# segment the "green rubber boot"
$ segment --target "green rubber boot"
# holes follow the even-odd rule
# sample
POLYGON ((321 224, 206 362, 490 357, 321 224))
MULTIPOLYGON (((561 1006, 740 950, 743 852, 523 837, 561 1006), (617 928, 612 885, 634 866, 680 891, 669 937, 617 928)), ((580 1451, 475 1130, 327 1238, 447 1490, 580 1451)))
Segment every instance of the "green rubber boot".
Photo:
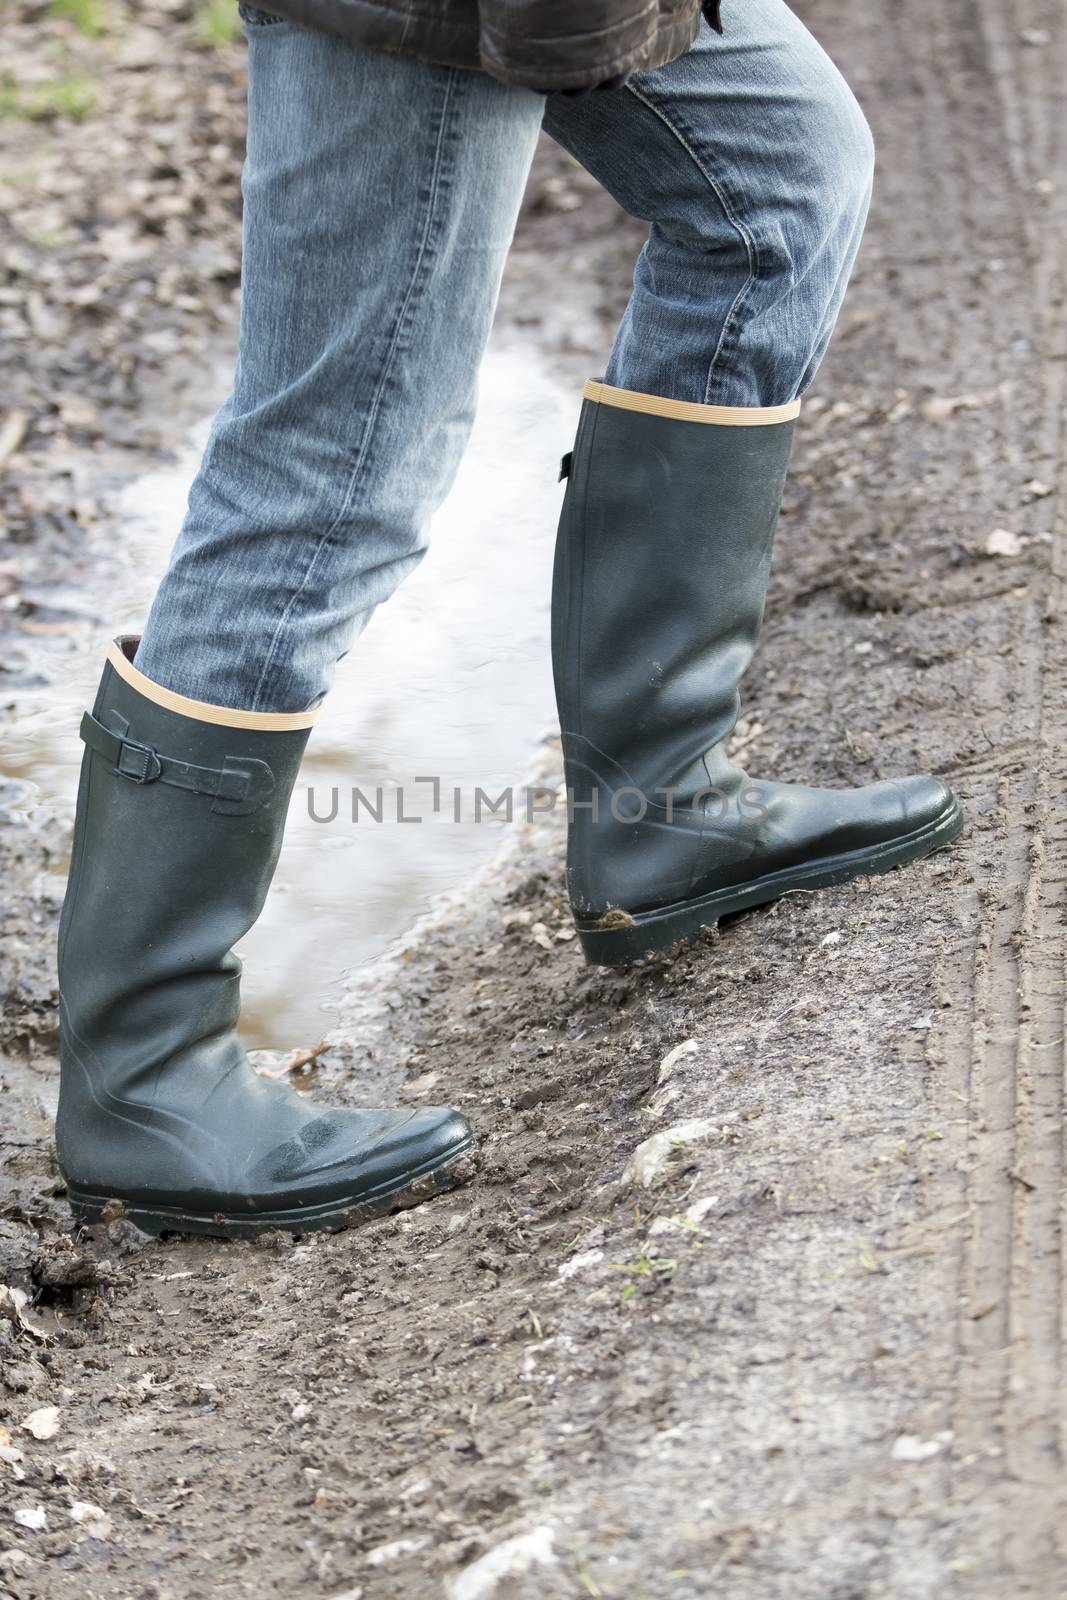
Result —
POLYGON ((465 1119, 455 1110, 333 1110, 254 1072, 238 1039, 240 961, 231 952, 261 911, 279 854, 288 805, 314 714, 242 713, 185 699, 150 682, 132 664, 136 639, 111 646, 94 707, 81 724, 85 745, 69 883, 60 926, 61 1082, 56 1134, 59 1160, 75 1217, 95 1222, 114 1200, 140 1229, 247 1237, 271 1228, 301 1232, 340 1228, 446 1189, 466 1174, 474 1141, 465 1119))
POLYGON ((573 453, 563 464, 569 480, 560 523, 553 589, 553 662, 569 796, 568 885, 580 940, 590 961, 621 965, 714 924, 724 916, 798 890, 810 890, 898 866, 951 842, 963 825, 958 801, 947 785, 932 777, 909 777, 838 792, 751 778, 727 757, 725 746, 739 716, 738 686, 757 644, 798 403, 767 410, 684 404, 589 382, 573 453))

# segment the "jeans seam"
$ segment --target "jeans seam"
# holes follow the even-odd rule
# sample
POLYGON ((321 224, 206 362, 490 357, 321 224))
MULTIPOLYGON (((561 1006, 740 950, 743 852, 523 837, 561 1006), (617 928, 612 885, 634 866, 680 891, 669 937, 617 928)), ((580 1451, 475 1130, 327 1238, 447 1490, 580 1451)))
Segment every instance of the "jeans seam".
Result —
POLYGON ((435 142, 425 221, 409 282, 400 304, 373 394, 362 436, 337 513, 317 542, 298 587, 293 593, 276 625, 252 699, 252 710, 261 710, 264 694, 280 643, 287 625, 313 574, 320 557, 350 511, 357 484, 369 451, 395 357, 399 349, 416 293, 422 287, 424 262, 429 252, 442 180, 444 146, 449 128, 449 111, 460 73, 452 68, 446 78, 440 105, 440 120, 435 142))
POLYGON ((745 247, 748 265, 748 276, 738 291, 725 316, 719 338, 708 367, 703 403, 709 403, 712 395, 712 381, 721 365, 728 338, 733 336, 744 303, 753 285, 758 281, 760 268, 759 252, 754 235, 737 214, 720 180, 715 177, 682 130, 663 109, 647 96, 632 81, 625 86, 627 91, 661 121, 686 152, 716 197, 729 225, 735 229, 745 247))

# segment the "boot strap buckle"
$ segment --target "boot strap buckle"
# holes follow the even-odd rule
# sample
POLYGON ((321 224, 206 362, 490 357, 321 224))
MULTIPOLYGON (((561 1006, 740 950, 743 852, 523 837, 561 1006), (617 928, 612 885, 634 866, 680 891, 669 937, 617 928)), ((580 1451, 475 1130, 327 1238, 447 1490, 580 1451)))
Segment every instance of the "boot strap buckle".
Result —
POLYGON ((149 746, 125 736, 121 738, 120 747, 114 768, 118 774, 140 784, 147 784, 158 780, 162 773, 162 763, 156 751, 149 746))
POLYGON ((221 768, 210 768, 158 753, 154 748, 130 736, 125 719, 115 717, 120 726, 110 730, 87 711, 83 717, 80 731, 83 741, 110 763, 114 773, 141 786, 157 782, 213 798, 212 811, 230 815, 247 815, 256 811, 269 800, 275 789, 275 776, 269 764, 259 759, 227 756, 221 768))

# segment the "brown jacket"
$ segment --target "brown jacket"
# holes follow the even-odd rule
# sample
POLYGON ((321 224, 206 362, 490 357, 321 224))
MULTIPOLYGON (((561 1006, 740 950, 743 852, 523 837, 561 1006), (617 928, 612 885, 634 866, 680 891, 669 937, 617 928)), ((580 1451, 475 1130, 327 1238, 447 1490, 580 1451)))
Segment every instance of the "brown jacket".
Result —
POLYGON ((702 6, 701 0, 266 0, 271 13, 375 47, 457 67, 483 70, 501 82, 543 90, 580 89, 634 71, 664 64, 687 50, 696 37, 702 8, 712 26, 719 27, 717 0, 702 6))

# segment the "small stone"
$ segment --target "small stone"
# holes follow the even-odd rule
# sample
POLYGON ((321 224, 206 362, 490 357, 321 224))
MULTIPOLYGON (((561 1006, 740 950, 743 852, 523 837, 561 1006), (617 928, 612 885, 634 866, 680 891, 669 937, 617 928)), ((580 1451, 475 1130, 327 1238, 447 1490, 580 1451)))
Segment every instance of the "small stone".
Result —
POLYGON ((368 1551, 365 1558, 368 1564, 374 1566, 384 1565, 406 1555, 413 1554, 424 1548, 428 1541, 424 1538, 402 1538, 375 1547, 368 1551))
POLYGON ((1022 553, 1023 546, 1019 535, 1010 530, 1004 529, 994 529, 985 541, 984 552, 988 557, 1015 557, 1022 553))
POLYGON ((564 1281, 590 1269, 603 1259, 604 1251, 596 1249, 578 1253, 561 1263, 557 1271, 557 1276, 564 1281))
POLYGON ((674 1231, 691 1232, 698 1230, 705 1217, 712 1208, 719 1203, 719 1196, 711 1195, 696 1201, 689 1206, 681 1216, 660 1217, 655 1219, 649 1230, 650 1235, 659 1235, 674 1231))
POLYGON ((943 1432, 930 1439, 923 1440, 916 1436, 902 1433, 894 1442, 891 1453, 894 1460, 912 1463, 921 1463, 936 1456, 952 1438, 951 1432, 943 1432))
POLYGON ((30 1565, 36 1558, 27 1551, 14 1547, 0 1551, 0 1572, 15 1573, 30 1565))

